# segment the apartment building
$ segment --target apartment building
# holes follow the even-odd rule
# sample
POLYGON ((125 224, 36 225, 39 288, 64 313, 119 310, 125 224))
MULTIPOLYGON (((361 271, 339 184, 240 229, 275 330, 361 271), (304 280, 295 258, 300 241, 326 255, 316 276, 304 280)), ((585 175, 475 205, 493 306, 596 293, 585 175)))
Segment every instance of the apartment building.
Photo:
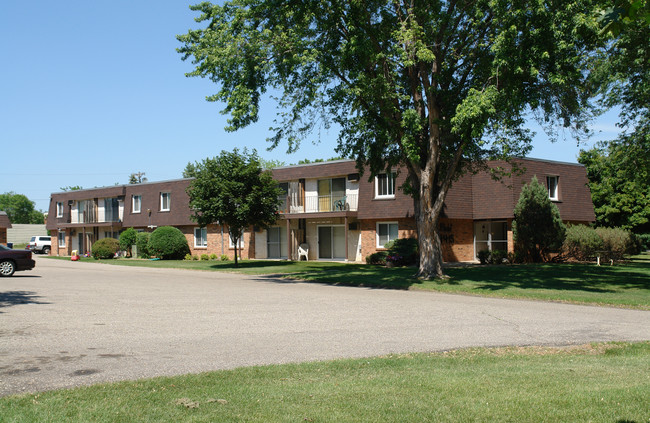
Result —
MULTIPOLYGON (((416 236, 412 198, 404 194, 400 188, 406 177, 405 172, 386 172, 369 179, 369 173, 361 175, 351 159, 277 168, 271 171, 284 193, 280 200, 279 219, 271 228, 252 227, 245 234, 239 249, 242 257, 262 259, 291 259, 363 261, 367 255, 383 249, 388 242, 397 238, 416 236)), ((72 250, 89 251, 93 242, 104 237, 118 237, 121 230, 131 227, 143 231, 151 231, 159 226, 176 226, 186 235, 192 254, 212 254, 233 256, 235 247, 229 238, 227 228, 216 224, 201 229, 190 218, 189 200, 186 190, 192 179, 175 180, 56 193, 52 194, 47 226, 53 237, 52 254, 69 255, 72 250)), ((500 181, 493 180, 488 173, 468 174, 456 181, 448 194, 440 224, 444 261, 474 261, 479 250, 490 249, 513 249, 512 225, 513 211, 523 185, 529 182, 534 174, 548 188, 549 196, 558 206, 562 219, 567 222, 587 224, 595 220, 585 169, 581 165, 532 159, 516 159, 525 172, 500 181)), ((509 166, 502 162, 491 162, 490 166, 509 166)))

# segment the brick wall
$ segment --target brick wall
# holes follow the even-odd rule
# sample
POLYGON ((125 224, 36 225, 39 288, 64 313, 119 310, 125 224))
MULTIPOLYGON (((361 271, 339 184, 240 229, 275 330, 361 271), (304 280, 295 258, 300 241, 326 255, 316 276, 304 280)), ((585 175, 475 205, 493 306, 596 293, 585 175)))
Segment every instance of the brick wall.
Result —
MULTIPOLYGON (((198 226, 182 226, 178 227, 185 236, 187 240, 191 255, 196 256, 200 256, 203 254, 215 254, 220 258, 222 254, 227 255, 231 260, 234 259, 235 249, 230 247, 229 238, 227 227, 223 227, 223 235, 221 230, 221 226, 212 224, 207 226, 207 247, 195 247, 194 240, 194 229, 198 226)), ((255 257, 255 246, 253 233, 250 230, 243 233, 243 240, 242 249, 238 251, 238 258, 248 259, 255 257)))

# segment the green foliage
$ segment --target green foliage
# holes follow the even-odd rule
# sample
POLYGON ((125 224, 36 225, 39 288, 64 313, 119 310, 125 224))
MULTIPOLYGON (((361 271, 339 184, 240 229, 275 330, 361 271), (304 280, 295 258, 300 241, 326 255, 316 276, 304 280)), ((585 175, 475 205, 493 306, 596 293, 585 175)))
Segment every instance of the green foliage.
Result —
POLYGON ((582 225, 570 226, 567 230, 567 234, 562 251, 569 257, 582 261, 592 260, 599 256, 605 260, 612 260, 619 261, 630 255, 639 254, 642 248, 642 244, 639 237, 633 234, 631 231, 620 228, 592 228, 582 225))
POLYGON ((192 255, 192 260, 195 261, 199 261, 199 257, 198 255, 194 255, 193 257, 192 255))
POLYGON ((386 264, 386 260, 388 256, 388 252, 386 251, 378 251, 378 252, 371 254, 366 257, 366 263, 372 265, 382 265, 382 266, 386 264))
MULTIPOLYGON (((220 155, 214 158, 207 158, 196 165, 195 179, 191 183, 187 190, 190 200, 190 207, 194 212, 193 219, 201 226, 219 222, 228 226, 229 234, 236 246, 242 237, 245 229, 253 225, 263 227, 267 227, 275 222, 278 216, 279 197, 282 193, 270 172, 262 170, 256 151, 249 154, 246 149, 241 153, 236 149, 232 152, 222 151, 220 155)), ((237 253, 235 253, 235 263, 237 263, 237 253)))
POLYGON ((210 258, 209 254, 205 254, 205 253, 200 255, 200 260, 204 260, 206 261, 210 259, 210 258))
POLYGON ((643 249, 647 251, 650 250, 650 233, 646 233, 648 234, 641 234, 637 235, 637 236, 641 242, 641 245, 643 249))
POLYGON ((603 242, 604 257, 607 259, 611 259, 617 261, 623 260, 627 256, 635 254, 638 254, 638 247, 631 232, 620 228, 596 228, 596 232, 603 242))
POLYGON ((182 259, 185 255, 189 253, 189 247, 185 235, 177 228, 170 226, 162 226, 164 227, 159 227, 152 232, 148 244, 148 253, 164 260, 182 259))
POLYGON ((136 244, 138 256, 141 258, 149 258, 151 255, 149 251, 149 245, 150 233, 146 232, 138 232, 136 238, 136 244))
POLYGON ((498 265, 508 263, 514 263, 516 259, 515 253, 509 253, 503 250, 480 250, 477 255, 481 265, 489 264, 496 264, 498 265))
POLYGON ((602 31, 608 41, 605 47, 592 54, 592 64, 591 83, 598 88, 603 108, 619 107, 619 126, 623 132, 617 139, 600 143, 594 148, 580 153, 579 162, 586 165, 598 226, 611 227, 621 227, 639 233, 650 232, 650 65, 650 50, 648 42, 650 38, 650 4, 645 0, 616 0, 604 4, 601 17, 602 31))
POLYGON ((572 225, 567 228, 566 236, 563 247, 563 252, 568 256, 576 259, 582 261, 590 260, 596 257, 598 252, 604 249, 603 241, 594 228, 582 225, 572 225))
POLYGON ((183 259, 183 260, 188 261, 189 261, 193 260, 193 256, 192 255, 188 253, 189 254, 186 254, 184 258, 183 259))
MULTIPOLYGON (((524 3, 482 1, 460 5, 455 2, 367 2, 345 1, 278 2, 271 0, 230 0, 219 4, 203 3, 190 7, 201 14, 196 20, 202 26, 176 38, 183 44, 177 51, 196 66, 187 76, 207 78, 218 84, 218 91, 207 100, 224 103, 222 113, 229 115, 227 130, 234 131, 257 121, 263 95, 270 89, 278 93, 278 114, 270 140, 272 148, 286 140, 289 152, 295 151, 303 140, 318 141, 322 130, 334 123, 340 127, 337 155, 356 158, 359 164, 369 165, 372 174, 402 164, 408 173, 409 190, 420 202, 414 210, 437 222, 449 187, 461 172, 487 159, 525 155, 530 149, 532 135, 524 123, 531 110, 551 127, 559 122, 581 134, 589 102, 587 52, 604 42, 598 35, 594 3, 588 0, 524 3)), ((433 229, 428 240, 422 240, 420 256, 441 256, 433 229)), ((442 271, 435 260, 421 260, 420 277, 438 276, 442 271)))
POLYGON ((44 217, 43 213, 34 209, 34 202, 30 200, 24 195, 13 192, 7 192, 0 195, 0 210, 6 212, 11 223, 16 224, 42 224, 44 221, 44 217))
POLYGON ((60 187, 60 190, 63 191, 71 191, 82 190, 83 188, 82 186, 76 185, 77 186, 72 186, 60 187))
POLYGON ((133 255, 131 251, 133 245, 136 245, 137 239, 137 232, 133 227, 128 228, 121 233, 119 239, 119 246, 121 250, 126 251, 129 256, 133 255))
POLYGON ((197 164, 194 164, 190 162, 188 162, 188 163, 183 171, 182 176, 184 178, 192 178, 196 176, 197 168, 197 164))
POLYGON ((611 142, 580 153, 578 161, 586 167, 596 218, 596 225, 606 227, 619 227, 637 232, 650 231, 650 133, 646 140, 645 144, 629 142, 611 142))
POLYGON ((557 206, 550 201, 546 188, 539 183, 536 177, 532 177, 531 183, 523 186, 518 202, 514 209, 513 232, 515 243, 515 248, 523 253, 527 260, 535 262, 545 261, 549 259, 549 253, 560 249, 565 237, 566 229, 561 219, 557 206))
POLYGON ((217 260, 218 256, 216 254, 212 253, 212 255, 211 253, 209 257, 210 259, 211 260, 217 260))
POLYGON ((230 259, 226 254, 222 254, 220 258, 220 259, 222 262, 226 262, 230 260, 230 259))
POLYGON ((92 256, 96 259, 112 259, 119 250, 119 243, 117 239, 111 238, 103 238, 93 243, 92 248, 92 256))
POLYGON ((482 250, 477 253, 477 254, 480 264, 484 265, 489 263, 490 261, 490 251, 488 250, 482 250))
POLYGON ((386 260, 393 262, 397 266, 408 266, 417 264, 419 259, 418 242, 417 238, 399 238, 385 245, 388 255, 386 260))
POLYGON ((136 172, 138 173, 134 173, 130 174, 129 179, 129 184, 138 184, 142 183, 147 182, 148 178, 144 177, 145 173, 143 172, 136 172))

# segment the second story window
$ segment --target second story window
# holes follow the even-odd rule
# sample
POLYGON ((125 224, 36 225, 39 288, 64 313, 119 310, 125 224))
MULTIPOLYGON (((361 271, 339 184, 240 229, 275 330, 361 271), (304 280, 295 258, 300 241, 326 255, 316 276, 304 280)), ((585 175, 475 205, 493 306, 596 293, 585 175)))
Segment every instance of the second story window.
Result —
POLYGON ((171 196, 169 192, 161 192, 160 195, 160 211, 169 211, 170 209, 170 204, 171 196))
POLYGON ((132 212, 135 213, 140 213, 141 211, 141 195, 133 195, 132 198, 132 212))
POLYGON ((57 202, 56 205, 56 217, 59 218, 63 217, 64 210, 64 206, 62 202, 57 202))
POLYGON ((395 176, 393 172, 389 173, 380 174, 375 177, 375 190, 376 194, 375 198, 394 198, 395 194, 395 176))
POLYGON ((558 201, 559 200, 558 189, 558 185, 559 177, 557 176, 548 176, 546 177, 547 181, 547 184, 549 196, 550 199, 554 201, 558 201))

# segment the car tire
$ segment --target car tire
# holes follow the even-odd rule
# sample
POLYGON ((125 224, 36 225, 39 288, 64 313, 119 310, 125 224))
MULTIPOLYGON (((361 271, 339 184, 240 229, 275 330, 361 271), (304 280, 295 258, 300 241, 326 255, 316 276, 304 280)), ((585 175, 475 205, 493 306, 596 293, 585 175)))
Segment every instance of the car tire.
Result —
POLYGON ((8 277, 13 275, 15 271, 16 267, 14 262, 10 260, 5 260, 1 262, 0 263, 0 277, 8 277))
POLYGON ((43 247, 42 252, 42 254, 49 254, 50 248, 51 247, 49 247, 45 246, 47 247, 43 247))

